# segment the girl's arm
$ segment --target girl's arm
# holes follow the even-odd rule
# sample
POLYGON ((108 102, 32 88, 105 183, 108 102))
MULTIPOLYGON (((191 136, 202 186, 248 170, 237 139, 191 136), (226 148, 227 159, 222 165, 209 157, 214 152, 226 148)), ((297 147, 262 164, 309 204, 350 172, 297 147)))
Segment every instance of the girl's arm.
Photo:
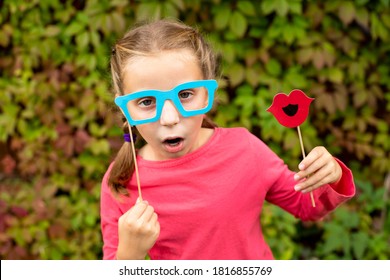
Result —
POLYGON ((258 183, 259 193, 265 193, 265 199, 269 202, 278 206, 292 214, 296 217, 305 220, 316 220, 320 219, 340 205, 354 196, 355 192, 355 187, 351 170, 347 167, 339 160, 331 156, 325 148, 321 147, 314 148, 302 162, 298 172, 291 171, 281 158, 277 155, 263 142, 252 134, 249 138, 249 151, 253 156, 253 160, 258 167, 258 183), (312 206, 311 198, 309 193, 312 189, 316 207, 312 206), (304 178, 309 174, 311 175, 306 179, 304 178))
MULTIPOLYGON (((273 181, 268 190, 266 197, 268 201, 279 206, 302 220, 318 220, 322 218, 327 214, 337 208, 339 205, 353 197, 355 193, 355 186, 353 180, 352 172, 340 161, 332 157, 325 160, 320 158, 319 163, 315 161, 310 164, 306 161, 302 161, 306 166, 296 173, 289 170, 282 160, 274 159, 271 160, 278 171, 274 176, 273 181), (311 199, 309 193, 312 190, 316 206, 312 207, 311 199), (300 179, 307 174, 311 176, 306 179, 300 179), (313 167, 321 166, 318 169, 313 167), (295 190, 300 188, 302 191, 295 190)), ((309 160, 314 157, 310 156, 309 160)))

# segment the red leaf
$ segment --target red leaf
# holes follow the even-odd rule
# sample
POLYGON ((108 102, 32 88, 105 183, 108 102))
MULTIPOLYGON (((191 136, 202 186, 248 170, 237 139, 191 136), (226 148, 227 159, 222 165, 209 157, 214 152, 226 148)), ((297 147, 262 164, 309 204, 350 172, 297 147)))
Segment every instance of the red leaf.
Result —
POLYGON ((77 153, 81 153, 84 149, 86 145, 90 142, 91 138, 88 133, 84 130, 78 129, 75 135, 75 149, 77 153))
POLYGON ((5 174, 8 175, 12 174, 16 166, 16 162, 10 155, 6 155, 1 161, 2 169, 5 174))
POLYGON ((17 206, 11 206, 10 211, 15 215, 20 218, 24 217, 28 215, 28 211, 21 207, 17 206))

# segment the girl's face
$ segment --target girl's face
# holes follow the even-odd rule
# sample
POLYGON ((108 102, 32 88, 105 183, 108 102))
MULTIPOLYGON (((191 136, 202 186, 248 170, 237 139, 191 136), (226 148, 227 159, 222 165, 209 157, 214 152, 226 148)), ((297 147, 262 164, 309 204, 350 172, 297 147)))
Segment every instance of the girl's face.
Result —
MULTIPOLYGON (((155 122, 136 126, 139 132, 147 143, 144 147, 140 149, 139 153, 144 159, 151 160, 165 160, 180 157, 195 150, 204 144, 212 134, 212 131, 201 127, 204 115, 198 115, 186 118, 182 117, 171 100, 166 100, 159 120, 155 122)), ((124 74, 124 93, 131 93, 149 89, 164 90, 169 90, 182 83, 197 80, 204 79, 196 58, 190 50, 174 50, 172 51, 164 51, 158 54, 147 56, 138 56, 133 58, 125 65, 124 74)))

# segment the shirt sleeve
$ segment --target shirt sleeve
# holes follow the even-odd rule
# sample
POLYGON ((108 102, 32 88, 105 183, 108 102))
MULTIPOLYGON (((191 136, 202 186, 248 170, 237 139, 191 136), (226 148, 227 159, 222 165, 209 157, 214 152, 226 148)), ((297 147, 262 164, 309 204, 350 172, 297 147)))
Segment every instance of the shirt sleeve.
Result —
POLYGON ((266 189, 266 194, 265 199, 269 202, 278 206, 300 219, 305 221, 314 220, 319 220, 339 206, 339 205, 353 197, 355 193, 355 187, 351 170, 346 167, 340 160, 336 159, 342 170, 342 176, 336 184, 327 184, 313 191, 314 200, 316 205, 313 208, 311 200, 310 193, 304 193, 294 190, 294 186, 298 183, 293 179, 295 172, 289 170, 286 164, 269 148, 259 139, 254 136, 253 137, 257 139, 251 139, 251 146, 255 147, 256 151, 252 151, 257 155, 256 161, 260 164, 259 168, 261 176, 259 180, 261 187, 266 189))
POLYGON ((116 258, 116 253, 118 245, 118 219, 122 214, 119 205, 118 201, 113 196, 108 185, 108 179, 110 168, 109 168, 104 177, 102 181, 101 190, 100 208, 101 222, 101 228, 103 240, 103 260, 111 260, 116 258))

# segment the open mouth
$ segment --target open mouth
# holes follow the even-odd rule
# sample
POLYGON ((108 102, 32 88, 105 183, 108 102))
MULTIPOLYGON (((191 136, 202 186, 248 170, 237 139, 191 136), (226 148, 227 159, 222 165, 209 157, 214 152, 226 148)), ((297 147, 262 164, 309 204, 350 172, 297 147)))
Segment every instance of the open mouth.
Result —
POLYGON ((163 145, 165 150, 170 153, 177 153, 183 150, 184 144, 184 138, 178 137, 169 137, 163 141, 163 145))
POLYGON ((178 137, 176 138, 170 138, 163 141, 164 144, 174 147, 174 146, 178 146, 183 140, 183 138, 178 137))

